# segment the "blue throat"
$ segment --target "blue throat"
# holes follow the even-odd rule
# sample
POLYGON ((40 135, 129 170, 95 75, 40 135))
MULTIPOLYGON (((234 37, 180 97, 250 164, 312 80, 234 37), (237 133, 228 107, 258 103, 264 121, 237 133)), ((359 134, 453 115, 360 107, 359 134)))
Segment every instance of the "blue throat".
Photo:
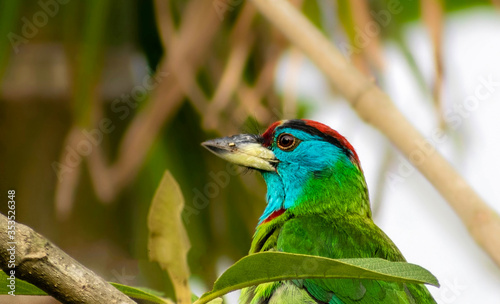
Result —
POLYGON ((259 219, 259 225, 270 216, 274 212, 284 208, 285 197, 285 193, 284 186, 281 179, 276 172, 267 172, 261 172, 267 186, 267 194, 266 198, 267 202, 267 205, 262 215, 259 219))

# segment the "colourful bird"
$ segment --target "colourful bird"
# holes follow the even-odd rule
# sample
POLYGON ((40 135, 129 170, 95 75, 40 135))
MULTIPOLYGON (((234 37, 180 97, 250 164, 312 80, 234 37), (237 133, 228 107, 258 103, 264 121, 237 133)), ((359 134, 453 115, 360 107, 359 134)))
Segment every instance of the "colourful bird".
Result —
MULTIPOLYGON (((275 122, 261 135, 243 134, 206 141, 203 145, 216 155, 230 162, 259 171, 267 184, 267 205, 260 219, 253 238, 250 253, 266 251, 279 251, 320 256, 338 259, 345 258, 364 258, 375 257, 395 261, 405 261, 403 255, 385 233, 373 223, 367 187, 357 154, 349 142, 336 131, 321 123, 309 120, 286 120, 275 122)), ((362 279, 306 279, 266 283, 244 289, 240 297, 240 303, 249 304, 304 303, 343 304, 352 303, 436 303, 425 286, 418 284, 410 284, 362 279)))

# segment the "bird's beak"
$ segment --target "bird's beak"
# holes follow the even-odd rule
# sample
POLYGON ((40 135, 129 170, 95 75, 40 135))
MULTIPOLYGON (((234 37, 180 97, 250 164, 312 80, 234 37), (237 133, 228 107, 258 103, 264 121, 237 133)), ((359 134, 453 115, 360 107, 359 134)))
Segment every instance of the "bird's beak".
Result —
POLYGON ((275 165, 278 161, 272 151, 263 146, 260 142, 261 137, 257 135, 242 134, 229 137, 220 138, 206 141, 202 143, 202 145, 216 155, 232 163, 247 167, 267 171, 275 171, 275 165))

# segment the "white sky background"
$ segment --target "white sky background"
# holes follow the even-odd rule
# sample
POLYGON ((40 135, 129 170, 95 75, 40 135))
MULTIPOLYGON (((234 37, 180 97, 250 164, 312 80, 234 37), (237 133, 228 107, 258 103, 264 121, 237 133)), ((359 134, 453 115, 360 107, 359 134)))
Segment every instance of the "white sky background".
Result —
MULTIPOLYGON (((467 111, 468 117, 463 119, 448 135, 448 140, 436 146, 482 197, 500 213, 500 17, 495 11, 475 10, 448 15, 445 24, 443 45, 444 49, 445 87, 443 99, 446 109, 451 110, 455 104, 462 104, 468 96, 474 97, 476 88, 481 85, 481 80, 490 78, 499 83, 488 96, 481 99, 475 110, 467 111)), ((439 303, 500 303, 500 270, 474 242, 458 217, 432 186, 420 173, 415 172, 393 187, 385 186, 382 206, 374 221, 389 235, 410 262, 418 264, 430 270, 440 281, 442 288, 429 288, 439 303)), ((387 142, 382 135, 361 121, 345 101, 332 95, 322 74, 309 61, 304 61, 297 78, 297 90, 301 97, 315 104, 316 111, 310 118, 326 123, 348 138, 359 154, 373 199, 375 193, 377 180, 387 142)), ((401 52, 395 45, 388 43, 384 47, 386 66, 384 81, 386 90, 403 113, 423 135, 429 138, 438 125, 435 109, 428 93, 423 93, 401 52)), ((432 47, 425 28, 420 24, 415 24, 405 29, 405 35, 413 55, 427 83, 432 85, 433 69, 432 47)), ((289 61, 286 55, 277 72, 277 90, 282 91, 289 61)), ((397 175, 402 156, 397 152, 389 172, 397 175)), ((483 88, 480 92, 489 92, 483 88)))
MULTIPOLYGON (((309 61, 304 60, 297 75, 297 93, 301 98, 313 103, 315 110, 310 118, 327 124, 347 137, 358 152, 373 200, 379 175, 386 179, 382 204, 374 221, 389 235, 410 262, 420 265, 431 271, 440 280, 441 288, 428 287, 439 304, 500 303, 500 270, 475 243, 458 217, 427 180, 416 170, 401 182, 390 188, 387 172, 380 174, 385 149, 393 149, 380 133, 362 121, 344 99, 333 96, 323 75, 309 61)), ((446 16, 443 42, 445 78, 443 100, 446 110, 452 110, 454 105, 463 104, 467 97, 475 96, 475 91, 481 84, 481 80, 490 78, 500 83, 500 21, 498 12, 483 10, 470 10, 446 16)), ((468 117, 463 119, 448 135, 448 140, 435 146, 480 195, 500 213, 500 84, 487 97, 481 99, 476 109, 467 112, 468 117)), ((384 89, 411 123, 428 139, 439 126, 435 110, 428 93, 423 93, 400 50, 390 42, 384 45, 384 57, 386 64, 384 79, 384 89)), ((412 53, 428 85, 432 84, 433 68, 432 48, 425 28, 418 22, 405 29, 405 35, 412 53)), ((276 90, 282 93, 290 61, 286 54, 278 67, 276 82, 276 90)), ((388 172, 398 175, 398 167, 402 162, 402 155, 395 151, 394 160, 388 172)), ((208 289, 193 277, 191 283, 196 294, 201 294, 208 289)), ((218 267, 220 274, 235 262, 221 258, 218 267)), ((234 292, 225 297, 225 303, 237 303, 239 292, 234 292)))

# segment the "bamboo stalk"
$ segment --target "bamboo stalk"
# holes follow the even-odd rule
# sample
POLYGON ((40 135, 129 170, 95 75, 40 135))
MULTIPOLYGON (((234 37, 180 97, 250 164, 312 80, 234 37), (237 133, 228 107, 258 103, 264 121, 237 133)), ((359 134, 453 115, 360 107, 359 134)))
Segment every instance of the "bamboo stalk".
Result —
POLYGON ((443 157, 406 119, 395 106, 389 96, 363 75, 347 61, 338 49, 332 44, 296 9, 285 0, 252 0, 260 12, 264 15, 277 27, 319 67, 332 83, 337 90, 349 101, 360 117, 383 133, 412 163, 434 186, 447 201, 461 219, 474 239, 490 256, 496 264, 500 266, 500 216, 484 202, 479 196, 443 157))

